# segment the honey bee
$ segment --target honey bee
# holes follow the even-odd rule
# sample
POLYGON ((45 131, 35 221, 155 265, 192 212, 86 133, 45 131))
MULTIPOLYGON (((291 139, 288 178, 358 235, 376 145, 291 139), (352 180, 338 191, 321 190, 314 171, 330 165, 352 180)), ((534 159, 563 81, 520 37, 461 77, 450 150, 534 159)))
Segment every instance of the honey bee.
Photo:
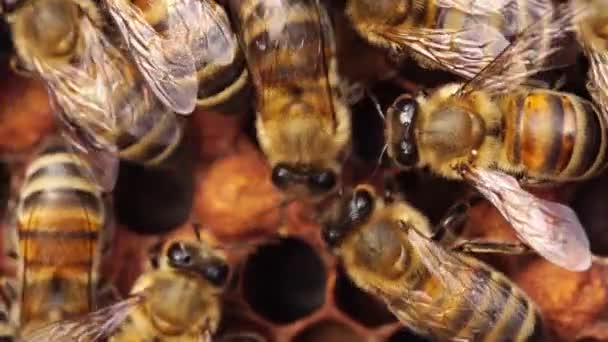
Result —
POLYGON ((109 189, 113 187, 116 175, 118 157, 147 165, 157 165, 168 158, 179 144, 183 133, 180 119, 157 99, 137 70, 123 52, 112 45, 101 30, 103 23, 95 4, 87 0, 24 0, 21 5, 7 15, 18 57, 24 66, 38 75, 45 81, 66 135, 74 146, 90 155, 94 173, 98 178, 98 183, 109 189))
MULTIPOLYGON (((409 55, 423 67, 443 69, 467 79, 472 78, 505 49, 516 36, 531 24, 541 20, 547 21, 545 14, 553 8, 552 0, 425 0, 421 1, 403 0, 347 0, 346 13, 358 33, 371 44, 388 49, 393 57, 398 60, 409 55)), ((535 49, 541 52, 549 48, 550 40, 544 39, 536 42, 535 49)))
MULTIPOLYGON (((544 334, 542 318, 536 306, 527 295, 504 275, 468 254, 449 248, 451 240, 442 238, 450 235, 432 228, 424 215, 404 201, 384 202, 369 185, 360 185, 334 205, 335 211, 330 211, 326 216, 322 232, 324 240, 335 251, 348 275, 357 286, 384 301, 393 314, 405 325, 423 335, 429 335, 439 340, 462 341, 536 341, 544 334)), ((449 225, 440 228, 449 230, 449 225)))
POLYGON ((588 81, 587 87, 593 99, 599 108, 607 115, 606 108, 608 108, 608 2, 600 0, 574 0, 570 2, 574 8, 585 8, 584 15, 578 16, 574 22, 578 38, 589 61, 588 81))
POLYGON ((130 297, 110 306, 77 319, 63 321, 51 324, 29 335, 27 341, 52 341, 79 340, 96 341, 109 335, 109 341, 135 342, 140 341, 210 341, 218 327, 221 315, 220 294, 229 274, 229 268, 224 257, 201 241, 193 241, 173 240, 163 245, 161 257, 152 263, 155 268, 139 276, 132 288, 130 297))
POLYGON ((10 324, 21 334, 52 322, 85 314, 96 308, 100 286, 99 265, 110 230, 107 205, 99 189, 88 177, 86 160, 73 153, 62 143, 53 140, 46 144, 40 155, 28 165, 16 205, 15 214, 18 242, 18 246, 10 246, 12 240, 5 240, 5 248, 16 253, 8 253, 8 257, 14 257, 18 266, 17 279, 5 279, 3 291, 5 298, 10 298, 10 324))
POLYGON ((226 13, 222 7, 213 0, 186 0, 170 1, 156 0, 151 2, 142 10, 129 0, 104 0, 104 4, 120 32, 135 63, 155 94, 166 106, 180 114, 187 114, 193 111, 196 106, 206 109, 225 110, 233 107, 231 103, 245 98, 248 90, 248 74, 243 55, 226 13))
MULTIPOLYGON (((592 262, 588 239, 575 213, 567 206, 537 198, 523 189, 520 184, 566 182, 586 179, 600 173, 607 165, 607 121, 591 103, 574 95, 541 88, 533 88, 523 85, 527 77, 542 69, 539 62, 545 57, 536 51, 528 51, 541 37, 538 31, 530 29, 523 34, 480 73, 467 83, 441 86, 429 95, 420 94, 415 99, 406 94, 399 97, 387 111, 386 137, 389 156, 401 167, 406 169, 427 167, 443 177, 467 181, 496 206, 517 232, 521 240, 551 262, 570 270, 579 271, 589 268, 592 262), (526 59, 527 69, 513 68, 519 62, 526 59)), ((550 24, 556 37, 567 32, 567 22, 575 12, 566 12, 550 24)))
POLYGON ((294 196, 301 197, 320 198, 336 188, 341 170, 341 161, 345 154, 350 141, 350 111, 340 90, 335 53, 335 43, 331 24, 326 11, 317 0, 278 1, 274 0, 254 0, 248 1, 234 0, 229 3, 235 18, 237 34, 243 47, 256 93, 256 105, 257 115, 256 124, 258 140, 272 167, 272 180, 275 186, 294 196))

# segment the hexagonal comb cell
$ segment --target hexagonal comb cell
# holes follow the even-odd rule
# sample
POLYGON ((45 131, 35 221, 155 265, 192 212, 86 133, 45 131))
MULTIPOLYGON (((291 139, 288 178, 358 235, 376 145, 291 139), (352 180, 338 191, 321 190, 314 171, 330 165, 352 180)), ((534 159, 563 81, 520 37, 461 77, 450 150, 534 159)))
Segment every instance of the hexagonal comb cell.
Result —
POLYGON ((309 326, 293 338, 292 342, 315 342, 319 341, 330 342, 340 342, 344 341, 355 342, 363 342, 366 340, 349 327, 344 324, 334 321, 321 321, 309 326))
POLYGON ((419 336, 404 328, 405 329, 400 329, 395 332, 388 338, 387 342, 427 342, 431 340, 429 340, 419 336))
POLYGON ((262 246, 252 255, 248 258, 243 275, 243 288, 245 299, 256 313, 273 322, 281 324, 289 323, 309 315, 322 306, 325 300, 326 271, 322 261, 311 246, 301 240, 289 238, 262 246))
POLYGON ((385 304, 356 287, 342 270, 338 270, 335 291, 335 299, 337 307, 354 320, 368 327, 372 328, 391 323, 396 321, 395 317, 390 313, 385 304))

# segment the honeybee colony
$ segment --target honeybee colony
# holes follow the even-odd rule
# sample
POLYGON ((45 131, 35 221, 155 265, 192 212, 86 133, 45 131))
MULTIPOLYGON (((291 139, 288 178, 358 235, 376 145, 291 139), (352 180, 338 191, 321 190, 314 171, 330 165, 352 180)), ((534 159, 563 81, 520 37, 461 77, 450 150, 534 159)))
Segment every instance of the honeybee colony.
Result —
POLYGON ((608 341, 608 202, 604 200, 608 187, 608 5, 604 0, 342 0, 3 0, 0 130, 2 221, 0 292, 0 341, 23 341, 608 341))

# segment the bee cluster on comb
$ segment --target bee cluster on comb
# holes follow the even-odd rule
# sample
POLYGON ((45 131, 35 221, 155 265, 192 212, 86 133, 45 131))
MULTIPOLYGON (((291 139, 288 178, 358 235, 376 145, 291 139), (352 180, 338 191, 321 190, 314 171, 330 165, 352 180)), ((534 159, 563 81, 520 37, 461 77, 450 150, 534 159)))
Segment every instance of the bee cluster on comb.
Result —
POLYGON ((152 0, 4 0, 0 75, 0 194, 3 216, 0 267, 0 339, 10 341, 388 341, 608 341, 608 206, 603 199, 608 188, 608 53, 604 31, 608 24, 608 6, 599 0, 422 0, 152 0))

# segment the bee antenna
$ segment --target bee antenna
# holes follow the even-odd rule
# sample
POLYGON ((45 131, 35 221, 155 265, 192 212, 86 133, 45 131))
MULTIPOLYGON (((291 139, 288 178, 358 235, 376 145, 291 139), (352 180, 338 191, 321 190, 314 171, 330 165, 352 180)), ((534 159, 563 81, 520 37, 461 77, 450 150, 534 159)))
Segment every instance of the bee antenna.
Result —
POLYGON ((202 242, 201 233, 200 234, 201 226, 202 226, 200 222, 192 222, 192 224, 193 232, 198 242, 202 242))
POLYGON ((383 158, 386 152, 387 152, 388 144, 384 144, 383 148, 377 161, 374 170, 371 175, 370 178, 373 178, 380 168, 383 158))
POLYGON ((385 121, 385 117, 378 99, 374 93, 367 87, 365 87, 365 93, 372 102, 375 108, 377 113, 383 121, 385 121))

